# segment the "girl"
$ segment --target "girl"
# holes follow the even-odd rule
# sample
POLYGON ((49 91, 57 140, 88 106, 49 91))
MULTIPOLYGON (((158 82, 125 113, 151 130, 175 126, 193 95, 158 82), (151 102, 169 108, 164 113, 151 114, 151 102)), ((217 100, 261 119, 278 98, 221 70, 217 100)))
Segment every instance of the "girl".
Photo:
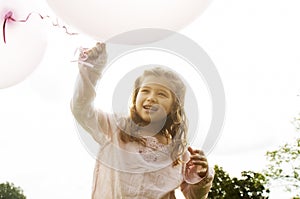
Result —
POLYGON ((99 143, 100 148, 94 172, 92 199, 175 199, 174 190, 180 186, 184 196, 188 199, 206 199, 213 180, 213 170, 209 169, 206 157, 201 150, 193 150, 190 146, 187 153, 186 140, 187 127, 184 106, 185 87, 182 81, 174 72, 160 68, 154 68, 146 71, 135 81, 129 117, 124 118, 108 114, 94 108, 93 103, 95 96, 95 86, 106 63, 107 58, 105 44, 98 43, 94 48, 81 52, 78 63, 80 73, 74 95, 71 104, 71 110, 78 123, 99 143))

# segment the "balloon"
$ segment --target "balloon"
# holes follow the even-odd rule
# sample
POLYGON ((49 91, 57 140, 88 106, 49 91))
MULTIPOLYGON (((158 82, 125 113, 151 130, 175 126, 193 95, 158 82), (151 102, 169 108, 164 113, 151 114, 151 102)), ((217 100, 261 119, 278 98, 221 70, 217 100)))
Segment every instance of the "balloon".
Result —
MULTIPOLYGON (((128 31, 145 28, 155 28, 176 31, 184 27, 195 19, 199 15, 200 15, 212 0, 75 0, 47 0, 49 5, 59 17, 72 26, 100 41, 104 41, 112 37, 128 31)), ((164 35, 151 35, 154 40, 158 39, 164 35)), ((140 38, 136 38, 138 39, 137 43, 146 43, 140 38)), ((144 37, 139 35, 138 37, 144 37)), ((129 42, 124 40, 123 42, 129 42)), ((134 43, 136 41, 130 41, 134 43)))
POLYGON ((40 16, 32 14, 26 21, 27 16, 32 12, 35 6, 35 0, 27 0, 26 2, 19 0, 0 0, 0 18, 1 28, 5 23, 5 28, 1 29, 0 46, 0 88, 6 88, 17 84, 25 79, 30 74, 31 74, 41 61, 46 48, 46 33, 43 20, 41 20, 40 16), (7 19, 8 15, 12 18, 7 19), (23 20, 23 23, 18 21, 23 20))

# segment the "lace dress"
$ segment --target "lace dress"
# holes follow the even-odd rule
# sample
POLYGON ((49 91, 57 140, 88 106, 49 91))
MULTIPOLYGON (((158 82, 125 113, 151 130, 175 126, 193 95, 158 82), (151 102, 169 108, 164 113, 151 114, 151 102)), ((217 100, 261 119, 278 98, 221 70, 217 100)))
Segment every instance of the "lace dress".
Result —
POLYGON ((182 191, 186 198, 193 199, 202 199, 206 198, 211 186, 213 178, 213 170, 209 169, 208 175, 201 179, 188 161, 189 157, 187 151, 182 158, 183 162, 175 166, 172 165, 172 161, 170 157, 170 146, 159 143, 157 139, 151 136, 145 137, 146 145, 144 146, 135 142, 129 142, 125 143, 120 139, 119 132, 119 125, 115 116, 103 112, 94 108, 92 104, 95 97, 95 84, 98 77, 99 79, 99 73, 93 69, 79 64, 80 74, 77 81, 77 84, 71 104, 71 109, 74 116, 81 127, 86 130, 100 146, 94 172, 94 178, 92 194, 92 199, 171 199, 175 198, 174 191, 176 188, 181 187, 182 191))

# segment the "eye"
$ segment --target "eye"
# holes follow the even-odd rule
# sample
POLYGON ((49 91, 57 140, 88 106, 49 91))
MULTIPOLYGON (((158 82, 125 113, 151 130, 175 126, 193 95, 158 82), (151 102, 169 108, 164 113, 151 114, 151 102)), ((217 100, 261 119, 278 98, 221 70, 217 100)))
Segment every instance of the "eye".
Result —
POLYGON ((143 88, 139 90, 141 91, 139 92, 144 93, 148 93, 149 91, 149 89, 143 88))
POLYGON ((159 92, 158 94, 159 96, 168 97, 168 95, 167 94, 163 92, 159 92))

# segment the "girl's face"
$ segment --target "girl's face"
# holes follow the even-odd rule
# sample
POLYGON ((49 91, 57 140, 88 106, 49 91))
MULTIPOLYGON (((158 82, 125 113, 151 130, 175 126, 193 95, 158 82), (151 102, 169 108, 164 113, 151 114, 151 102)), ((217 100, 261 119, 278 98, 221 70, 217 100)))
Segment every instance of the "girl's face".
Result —
POLYGON ((144 121, 149 122, 158 122, 165 119, 168 114, 170 113, 173 103, 173 97, 172 93, 167 87, 163 86, 165 82, 161 81, 159 78, 151 76, 145 78, 140 88, 139 89, 136 99, 136 109, 137 113, 144 121))

